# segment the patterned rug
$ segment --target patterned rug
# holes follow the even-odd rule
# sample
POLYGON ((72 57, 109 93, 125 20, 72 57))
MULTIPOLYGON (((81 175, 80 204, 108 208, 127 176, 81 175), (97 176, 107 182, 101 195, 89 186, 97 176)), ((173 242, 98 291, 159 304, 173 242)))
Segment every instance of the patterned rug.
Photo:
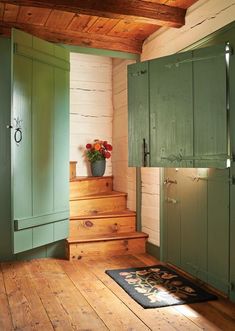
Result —
POLYGON ((158 308, 168 306, 183 304, 187 304, 217 299, 216 296, 202 289, 187 279, 178 274, 173 270, 167 267, 160 265, 156 265, 149 267, 144 267, 113 270, 106 270, 105 272, 117 282, 128 294, 144 308, 158 308))

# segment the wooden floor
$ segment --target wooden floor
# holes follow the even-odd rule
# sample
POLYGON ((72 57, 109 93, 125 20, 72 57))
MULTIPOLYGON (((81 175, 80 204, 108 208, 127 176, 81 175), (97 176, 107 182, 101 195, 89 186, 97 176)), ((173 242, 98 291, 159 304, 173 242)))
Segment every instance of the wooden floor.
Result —
POLYGON ((235 305, 224 299, 204 303, 169 307, 157 309, 144 309, 129 297, 109 276, 104 273, 105 269, 151 265, 157 262, 151 257, 143 253, 143 255, 117 257, 106 259, 84 259, 72 262, 52 259, 35 260, 28 262, 1 263, 0 282, 0 331, 17 330, 38 330, 42 331, 59 330, 63 331, 76 330, 118 330, 142 330, 188 331, 197 330, 222 330, 226 331, 235 330, 235 305))

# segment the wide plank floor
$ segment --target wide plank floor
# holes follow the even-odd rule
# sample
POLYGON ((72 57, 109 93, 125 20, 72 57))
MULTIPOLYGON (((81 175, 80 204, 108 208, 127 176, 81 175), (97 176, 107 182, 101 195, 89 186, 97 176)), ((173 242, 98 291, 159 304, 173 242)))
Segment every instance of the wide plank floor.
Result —
POLYGON ((230 331, 235 330, 235 305, 227 300, 221 298, 215 301, 188 305, 175 306, 156 309, 144 309, 129 297, 104 271, 110 269, 150 265, 158 263, 154 258, 146 254, 110 258, 106 259, 89 258, 71 262, 62 260, 46 259, 1 264, 0 281, 0 331, 17 330, 29 331, 34 330, 46 331, 55 330, 68 331, 73 330, 113 330, 117 331, 126 330, 158 330, 171 331, 176 330, 180 331, 219 330, 230 331))

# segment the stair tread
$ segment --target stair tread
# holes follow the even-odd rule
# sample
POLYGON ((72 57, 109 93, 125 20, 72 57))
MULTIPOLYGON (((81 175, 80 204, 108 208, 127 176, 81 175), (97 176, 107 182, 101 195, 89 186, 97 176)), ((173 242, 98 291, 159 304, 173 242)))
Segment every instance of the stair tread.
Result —
POLYGON ((132 211, 131 211, 127 209, 127 210, 112 212, 107 212, 96 214, 92 214, 80 216, 76 216, 70 217, 70 220, 87 219, 105 218, 110 218, 123 217, 127 217, 136 216, 136 212, 132 211))
POLYGON ((123 196, 127 196, 127 193, 115 191, 111 191, 109 192, 101 193, 89 195, 85 195, 78 197, 70 198, 70 201, 83 200, 96 199, 103 198, 107 198, 123 196))
POLYGON ((83 181, 98 180, 102 180, 102 179, 104 180, 108 178, 113 178, 113 176, 103 176, 99 177, 89 176, 77 176, 70 180, 70 181, 74 182, 75 181, 83 181))
POLYGON ((83 237, 75 238, 68 238, 67 240, 69 244, 77 243, 94 242, 104 241, 117 240, 129 239, 142 238, 148 238, 148 234, 147 234, 143 232, 132 232, 128 233, 116 233, 104 235, 100 235, 98 238, 97 235, 87 235, 83 237))

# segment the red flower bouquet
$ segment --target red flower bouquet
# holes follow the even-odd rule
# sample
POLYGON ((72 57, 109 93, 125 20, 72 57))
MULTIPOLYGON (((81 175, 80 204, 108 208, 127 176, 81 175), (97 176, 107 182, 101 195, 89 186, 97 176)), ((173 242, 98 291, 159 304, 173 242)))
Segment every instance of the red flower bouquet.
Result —
POLYGON ((108 141, 103 141, 97 139, 91 144, 92 143, 88 143, 86 146, 86 155, 89 161, 92 163, 98 160, 108 159, 111 157, 112 145, 107 142, 108 141))

